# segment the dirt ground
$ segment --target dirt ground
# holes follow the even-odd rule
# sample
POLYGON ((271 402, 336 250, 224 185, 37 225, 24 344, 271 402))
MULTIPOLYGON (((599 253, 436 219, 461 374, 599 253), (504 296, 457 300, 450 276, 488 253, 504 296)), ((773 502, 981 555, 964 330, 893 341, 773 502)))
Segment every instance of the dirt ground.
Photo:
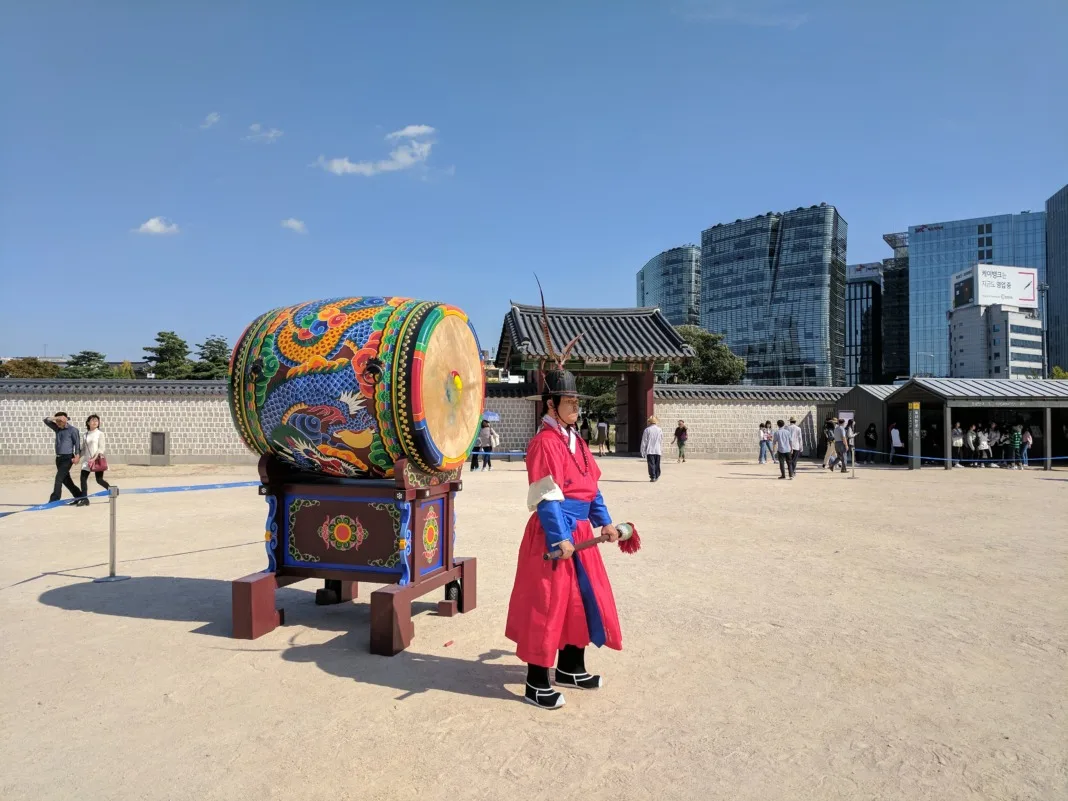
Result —
MULTIPOLYGON (((478 609, 450 620, 419 605, 413 646, 393 659, 368 654, 368 586, 351 605, 315 607, 311 580, 279 592, 288 624, 255 642, 230 639, 230 580, 264 568, 264 504, 252 488, 119 497, 120 584, 95 584, 87 580, 106 573, 108 504, 17 514, 0 519, 0 799, 63 799, 523 799, 939 799, 1068 799, 1068 471, 862 469, 855 480, 806 465, 795 481, 777 481, 774 468, 741 463, 667 460, 661 482, 649 484, 640 461, 605 459, 603 491, 615 518, 639 524, 644 548, 630 557, 603 545, 623 624, 624 651, 591 651, 588 665, 606 676, 605 689, 568 693, 565 708, 549 713, 520 702, 524 672, 502 630, 524 520, 525 474, 520 463, 468 476, 460 498, 458 553, 478 557, 478 609)), ((253 479, 253 468, 116 468, 112 479, 127 488, 253 479)), ((45 500, 52 482, 46 468, 0 468, 0 512, 45 500)))

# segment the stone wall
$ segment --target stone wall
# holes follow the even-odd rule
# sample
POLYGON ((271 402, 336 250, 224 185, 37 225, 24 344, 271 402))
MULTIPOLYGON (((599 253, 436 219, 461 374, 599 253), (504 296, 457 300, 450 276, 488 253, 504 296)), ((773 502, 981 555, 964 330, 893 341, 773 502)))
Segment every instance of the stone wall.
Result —
POLYGON ((54 461, 54 433, 41 422, 58 411, 65 411, 84 435, 86 417, 93 413, 100 416, 105 434, 108 460, 113 463, 148 464, 152 432, 165 432, 170 435, 170 463, 224 463, 255 464, 258 458, 246 448, 233 426, 227 402, 225 384, 221 382, 120 382, 0 381, 0 464, 46 464, 54 461))
POLYGON ((678 419, 685 420, 688 430, 687 455, 721 458, 742 458, 755 460, 759 453, 759 423, 770 419, 773 424, 779 419, 786 421, 793 415, 802 430, 805 456, 813 453, 816 445, 818 411, 815 404, 728 400, 702 401, 672 401, 657 401, 654 411, 665 433, 665 454, 678 419))
POLYGON ((497 412, 501 417, 500 422, 493 422, 492 426, 500 437, 501 442, 498 451, 524 452, 535 431, 535 402, 516 397, 495 397, 492 389, 485 401, 485 410, 497 412))
MULTIPOLYGON (((227 402, 225 382, 0 380, 0 464, 48 464, 54 459, 54 436, 41 420, 60 410, 68 412, 79 429, 84 430, 84 419, 91 413, 99 414, 108 439, 107 456, 114 463, 149 464, 151 432, 168 432, 172 463, 255 463, 257 457, 246 449, 233 427, 227 402)), ((806 455, 814 451, 821 404, 833 403, 834 390, 716 388, 657 386, 654 409, 669 440, 677 419, 685 419, 690 432, 688 454, 717 458, 757 458, 759 421, 796 416, 803 430, 806 455)), ((500 451, 524 451, 535 430, 534 402, 524 398, 533 391, 525 385, 488 384, 486 408, 501 415, 501 421, 493 424, 501 438, 500 451)))
MULTIPOLYGON (((168 432, 170 439, 170 463, 224 463, 255 464, 258 458, 244 446, 233 425, 227 401, 225 382, 106 381, 0 380, 0 464, 48 464, 54 460, 54 435, 41 421, 59 411, 66 411, 80 431, 85 432, 85 419, 91 414, 99 414, 106 437, 109 463, 149 464, 151 433, 168 432)), ((485 408, 501 414, 501 422, 493 424, 501 438, 500 451, 524 451, 534 432, 534 403, 521 397, 524 390, 502 385, 500 389, 490 389, 485 408)))

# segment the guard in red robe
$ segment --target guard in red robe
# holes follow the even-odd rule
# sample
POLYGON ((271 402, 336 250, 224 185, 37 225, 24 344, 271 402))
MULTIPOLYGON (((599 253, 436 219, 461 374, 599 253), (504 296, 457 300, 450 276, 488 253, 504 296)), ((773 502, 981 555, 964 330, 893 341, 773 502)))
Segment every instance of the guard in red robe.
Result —
POLYGON ((525 699, 542 708, 555 709, 564 705, 564 696, 549 683, 549 669, 555 664, 555 685, 593 690, 604 685, 601 676, 587 673, 583 654, 588 644, 622 650, 622 638, 611 586, 598 547, 575 551, 574 545, 593 538, 595 526, 613 542, 620 538, 598 488, 600 470, 589 449, 574 427, 579 415, 579 396, 574 375, 562 369, 546 373, 546 391, 542 398, 547 414, 527 449, 528 507, 531 513, 520 548, 516 574, 508 612, 506 636, 517 645, 517 656, 528 665, 525 699), (545 560, 546 553, 561 552, 561 557, 545 560))

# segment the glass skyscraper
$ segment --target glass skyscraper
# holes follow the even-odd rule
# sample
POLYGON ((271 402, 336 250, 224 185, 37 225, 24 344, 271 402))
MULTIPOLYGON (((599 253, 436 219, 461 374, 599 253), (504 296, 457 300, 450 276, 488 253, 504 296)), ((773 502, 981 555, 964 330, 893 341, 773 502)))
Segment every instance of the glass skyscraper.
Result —
POLYGON ((1048 285, 1046 322, 1048 349, 1048 365, 1051 371, 1054 365, 1068 371, 1068 184, 1046 201, 1046 277, 1048 285))
POLYGON ((882 383, 892 384, 898 377, 909 376, 909 242, 907 232, 884 234, 883 239, 893 249, 894 255, 882 261, 882 383))
POLYGON ((850 265, 848 269, 846 292, 845 379, 846 385, 882 383, 882 361, 882 262, 850 265))
POLYGON ((701 326, 711 332, 724 334, 727 346, 746 361, 745 383, 760 385, 842 386, 844 381, 846 260, 847 224, 833 205, 822 204, 783 213, 772 213, 711 227, 701 233, 701 326))
POLYGON ((658 307, 671 325, 700 325, 699 309, 701 278, 700 249, 693 244, 666 250, 648 261, 636 275, 637 307, 658 307))
POLYGON ((1019 213, 913 226, 909 227, 909 373, 944 377, 950 375, 948 320, 951 296, 950 279, 953 274, 979 264, 1038 268, 1040 281, 1045 281, 1046 254, 1045 250, 1046 216, 1043 212, 1019 213))

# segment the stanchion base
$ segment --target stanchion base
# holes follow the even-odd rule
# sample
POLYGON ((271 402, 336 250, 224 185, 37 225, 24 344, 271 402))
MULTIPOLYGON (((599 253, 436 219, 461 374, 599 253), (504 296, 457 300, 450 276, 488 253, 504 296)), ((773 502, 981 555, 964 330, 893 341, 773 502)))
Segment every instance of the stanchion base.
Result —
POLYGON ((121 576, 117 575, 115 576, 109 576, 101 577, 93 579, 93 583, 104 583, 117 582, 127 580, 131 577, 127 576, 121 576))

